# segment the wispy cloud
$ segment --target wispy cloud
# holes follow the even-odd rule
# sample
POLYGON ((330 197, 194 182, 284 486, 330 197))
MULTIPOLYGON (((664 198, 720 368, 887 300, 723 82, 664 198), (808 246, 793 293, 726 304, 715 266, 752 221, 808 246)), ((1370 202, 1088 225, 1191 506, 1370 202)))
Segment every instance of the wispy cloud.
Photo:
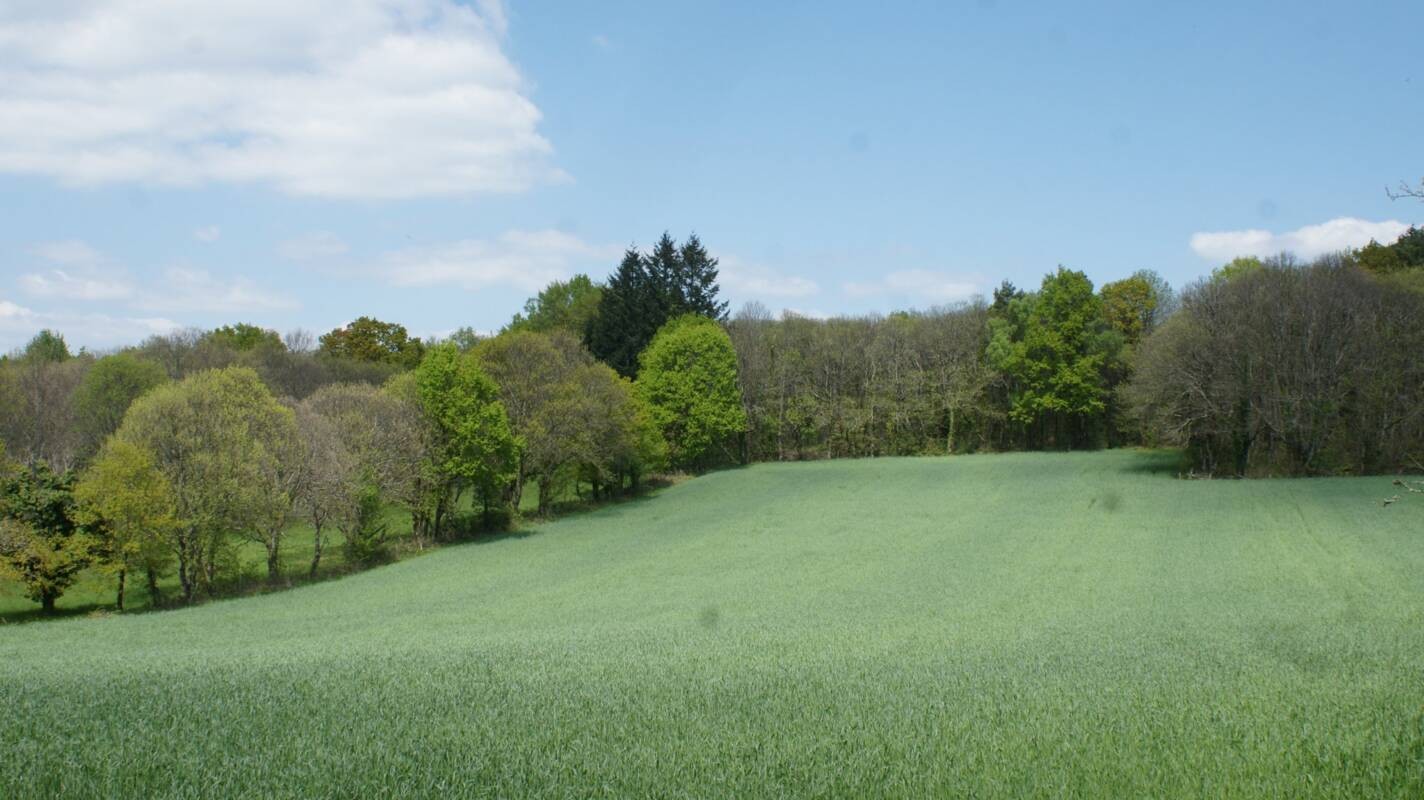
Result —
POLYGON ((213 243, 218 241, 221 237, 221 230, 219 226, 215 225, 209 225, 197 229, 193 231, 193 236, 197 241, 205 243, 213 243))
POLYGON ((8 351, 21 346, 43 328, 58 329, 72 342, 81 342, 89 346, 103 347, 129 343, 140 340, 150 335, 169 332, 179 327, 178 323, 162 317, 129 317, 104 314, 88 314, 69 311, 59 312, 45 312, 37 311, 8 300, 0 299, 0 350, 8 351))
POLYGON ((408 248, 387 253, 375 269, 391 284, 404 287, 453 286, 469 289, 506 286, 532 292, 542 288, 552 281, 566 278, 580 270, 590 270, 596 275, 611 267, 623 250, 617 246, 591 244, 570 234, 554 230, 509 231, 493 239, 470 239, 435 245, 408 248))
POLYGON ((552 147, 538 131, 541 113, 529 98, 525 80, 503 49, 508 17, 500 0, 481 0, 473 5, 449 0, 248 0, 238 3, 190 3, 177 0, 88 0, 0 4, 0 172, 50 176, 72 185, 123 182, 182 185, 211 182, 264 183, 291 194, 333 197, 403 197, 516 191, 567 177, 551 164, 552 147))
POLYGON ((134 289, 119 269, 101 253, 82 241, 66 241, 42 243, 31 248, 29 253, 49 268, 44 270, 21 275, 18 282, 22 289, 31 296, 74 301, 114 300, 129 297, 134 289))
POLYGON ((922 269, 910 269, 890 272, 877 280, 864 282, 846 282, 842 288, 847 295, 856 298, 863 298, 889 295, 908 300, 913 303, 943 303, 966 300, 980 292, 980 281, 975 278, 922 269))
POLYGON ((820 287, 814 280, 800 276, 788 275, 767 267, 746 262, 734 256, 720 257, 719 284, 728 294, 739 299, 755 299, 805 297, 817 293, 820 287))
POLYGON ((349 249, 348 244, 335 234, 327 231, 314 231, 299 237, 282 242, 277 247, 278 254, 285 259, 299 262, 320 260, 345 254, 349 249))
POLYGON ((147 310, 174 313, 192 313, 215 312, 227 313, 284 311, 299 308, 299 303, 292 297, 263 289, 250 280, 241 277, 229 278, 218 277, 205 270, 176 265, 165 270, 161 280, 154 283, 139 294, 134 307, 147 310))
POLYGON ((1306 259, 1333 252, 1360 247, 1368 243, 1371 239, 1385 243, 1394 241, 1408 228, 1407 224, 1394 220, 1376 222, 1350 217, 1340 217, 1315 225, 1307 225, 1292 231, 1277 233, 1261 229, 1194 233, 1190 240, 1190 246, 1198 256, 1212 261, 1223 262, 1239 256, 1265 257, 1287 251, 1306 259))

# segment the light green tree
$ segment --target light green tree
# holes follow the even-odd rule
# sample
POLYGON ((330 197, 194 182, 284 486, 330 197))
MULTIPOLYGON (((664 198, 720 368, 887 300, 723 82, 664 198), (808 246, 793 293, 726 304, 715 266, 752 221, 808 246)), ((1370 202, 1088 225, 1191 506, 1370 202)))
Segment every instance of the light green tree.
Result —
POLYGON ((172 487, 155 465, 151 453, 129 442, 115 440, 105 446, 81 477, 74 490, 79 520, 93 532, 101 567, 117 579, 116 604, 120 612, 125 608, 126 576, 141 570, 145 573, 151 606, 162 604, 157 579, 172 561, 172 539, 179 525, 172 487))
POLYGON ((716 321, 696 315, 685 315, 669 322, 660 330, 640 356, 640 370, 636 385, 654 423, 667 442, 670 461, 680 467, 700 467, 715 458, 732 458, 734 438, 746 430, 747 421, 737 380, 737 360, 730 338, 716 321))
POLYGON ((565 330, 579 337, 583 336, 593 316, 597 313, 603 289, 586 275, 578 274, 566 281, 554 281, 525 303, 523 311, 517 314, 506 327, 506 331, 548 332, 556 330, 565 330))
POLYGON ((163 385, 142 396, 131 406, 114 439, 146 450, 172 489, 179 524, 172 544, 185 600, 192 600, 199 588, 211 593, 221 565, 234 559, 234 536, 261 541, 268 552, 269 576, 279 562, 282 527, 274 523, 290 512, 294 498, 282 460, 294 452, 295 428, 292 411, 277 402, 255 372, 242 366, 196 373, 179 382, 163 385))
POLYGON ((1210 277, 1211 281, 1229 281, 1239 277, 1259 271, 1264 265, 1260 258, 1253 256, 1236 257, 1226 264, 1213 270, 1210 277))

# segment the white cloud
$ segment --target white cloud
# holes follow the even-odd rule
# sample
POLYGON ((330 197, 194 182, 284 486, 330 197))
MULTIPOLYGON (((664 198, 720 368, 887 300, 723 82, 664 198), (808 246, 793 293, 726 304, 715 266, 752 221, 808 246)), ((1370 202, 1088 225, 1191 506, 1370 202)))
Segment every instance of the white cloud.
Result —
POLYGON ((29 253, 44 262, 51 269, 21 275, 18 280, 21 287, 32 296, 75 301, 88 301, 121 299, 131 295, 132 288, 120 269, 111 264, 105 256, 82 241, 72 240, 38 244, 30 249, 29 253))
POLYGON ((376 270, 394 285, 409 287, 452 285, 467 289, 507 286, 535 292, 553 281, 567 278, 580 269, 607 269, 622 253, 621 247, 590 244, 573 235, 553 230, 538 231, 510 231, 490 240, 464 240, 440 245, 413 247, 387 253, 376 270))
POLYGON ((74 185, 130 181, 188 186, 212 181, 266 183, 291 194, 336 197, 401 197, 517 191, 566 177, 550 164, 551 146, 536 130, 541 116, 520 73, 502 50, 507 18, 499 0, 480 0, 473 6, 450 0, 248 0, 238 3, 193 3, 188 0, 73 0, 0 4, 0 172, 46 175, 74 185))
POLYGON ((804 297, 817 293, 820 287, 813 280, 799 276, 785 275, 771 269, 746 263, 733 256, 726 256, 719 259, 719 283, 727 293, 739 298, 804 297))
POLYGON ((215 225, 211 225, 196 229, 193 233, 194 238, 199 241, 205 243, 213 243, 219 240, 221 236, 221 230, 219 226, 215 225))
POLYGON ((300 305, 292 298, 263 290, 248 279, 240 277, 229 280, 219 278, 203 270, 177 266, 166 269, 163 278, 141 292, 135 307, 147 310, 184 313, 209 312, 227 313, 280 311, 296 309, 300 305))
POLYGON ((32 255, 58 266, 77 268, 95 268, 103 265, 106 261, 104 256, 86 243, 78 240, 69 240, 37 244, 29 250, 32 255))
POLYGON ((87 301, 121 299, 131 295, 133 289, 127 282, 117 279, 110 279, 97 275, 74 274, 64 270, 55 269, 44 273, 32 273, 21 276, 20 284, 30 294, 35 296, 87 301))
POLYGON ((1218 262, 1225 262, 1239 256, 1265 257, 1288 251, 1302 258, 1309 259, 1328 253, 1363 246, 1373 239, 1382 243, 1393 242, 1408 228, 1407 224, 1394 220, 1375 222, 1349 217, 1341 217, 1316 225, 1310 225, 1279 234, 1260 229, 1216 232, 1201 232, 1193 234, 1190 240, 1191 249, 1202 258, 1218 262))
POLYGON ((264 290, 245 278, 221 279, 201 269, 177 266, 166 269, 160 280, 136 287, 107 256, 81 241, 43 243, 30 249, 32 254, 54 265, 54 269, 22 275, 18 283, 32 296, 74 301, 126 300, 129 307, 147 311, 176 312, 252 312, 290 310, 299 306, 293 298, 264 290))
POLYGON ((782 310, 782 318, 793 317, 797 317, 818 320, 825 320, 830 319, 832 315, 823 311, 812 309, 801 309, 788 307, 782 310))
POLYGON ((591 37, 591 42, 598 48, 602 50, 610 50, 613 46, 611 39, 605 35, 601 34, 596 34, 591 37))
POLYGON ((965 300, 980 292, 979 283, 975 280, 924 269, 912 269, 890 272, 877 281, 865 282, 849 282, 842 285, 846 295, 859 298, 886 295, 897 295, 909 298, 914 302, 943 303, 965 300))
POLYGON ((72 346, 104 347, 130 343, 154 334, 167 333, 179 327, 177 323, 164 318, 146 317, 124 317, 101 314, 48 313, 36 311, 0 298, 0 351, 9 351, 22 346, 43 328, 59 330, 72 346))
POLYGON ((323 231, 314 231, 299 237, 282 242, 277 246, 277 252, 282 258, 293 261, 310 261, 342 255, 349 250, 348 245, 334 233, 323 231))

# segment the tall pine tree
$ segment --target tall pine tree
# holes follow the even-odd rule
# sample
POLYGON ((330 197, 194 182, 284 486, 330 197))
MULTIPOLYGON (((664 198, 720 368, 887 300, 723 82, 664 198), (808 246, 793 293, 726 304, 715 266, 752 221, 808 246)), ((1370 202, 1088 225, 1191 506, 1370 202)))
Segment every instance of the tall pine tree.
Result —
POLYGON ((681 248, 680 290, 683 302, 683 312, 698 314, 716 320, 725 319, 729 303, 716 300, 720 288, 717 282, 719 260, 710 256, 697 235, 693 232, 681 248))
POLYGON ((718 301, 717 259, 710 257, 695 233, 681 246, 665 231, 649 253, 643 254, 632 246, 627 250, 617 270, 608 280, 597 311, 585 330, 585 341, 592 353, 624 376, 635 377, 638 370, 638 357, 656 333, 669 319, 690 313, 719 320, 725 317, 728 304, 718 301))
POLYGON ((615 273, 609 279, 601 297, 597 312, 589 321, 584 341, 595 356, 625 376, 636 375, 639 354, 662 323, 665 313, 657 296, 644 258, 635 248, 629 247, 615 273))

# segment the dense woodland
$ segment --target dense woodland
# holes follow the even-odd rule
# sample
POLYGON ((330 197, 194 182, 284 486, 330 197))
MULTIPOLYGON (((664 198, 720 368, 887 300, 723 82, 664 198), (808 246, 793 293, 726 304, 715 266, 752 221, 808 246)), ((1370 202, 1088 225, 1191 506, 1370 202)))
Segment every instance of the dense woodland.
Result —
POLYGON ((695 235, 680 244, 666 234, 647 252, 630 249, 607 281, 581 276, 549 285, 493 337, 462 329, 437 342, 413 338, 401 324, 363 317, 318 337, 298 330, 285 336, 248 324, 175 332, 111 353, 71 352, 60 331, 44 331, 0 364, 0 569, 47 610, 85 568, 113 573, 120 608, 128 580, 141 580, 158 606, 160 576, 177 574, 183 602, 213 595, 244 541, 262 545, 274 583, 284 535, 299 520, 316 531, 311 575, 319 569, 325 532, 338 532, 349 564, 370 564, 388 557, 392 535, 381 512, 394 505, 409 512, 416 547, 505 524, 533 486, 539 514, 571 486, 595 501, 635 491, 649 474, 755 461, 1145 445, 1182 447, 1185 474, 1211 476, 1362 474, 1424 469, 1424 230, 1412 228, 1397 241, 1301 263, 1289 256, 1238 259, 1178 292, 1149 270, 1095 288, 1084 273, 1060 267, 1034 288, 1002 284, 991 297, 949 307, 852 318, 810 319, 750 305, 731 316, 718 296, 717 263, 695 235))

